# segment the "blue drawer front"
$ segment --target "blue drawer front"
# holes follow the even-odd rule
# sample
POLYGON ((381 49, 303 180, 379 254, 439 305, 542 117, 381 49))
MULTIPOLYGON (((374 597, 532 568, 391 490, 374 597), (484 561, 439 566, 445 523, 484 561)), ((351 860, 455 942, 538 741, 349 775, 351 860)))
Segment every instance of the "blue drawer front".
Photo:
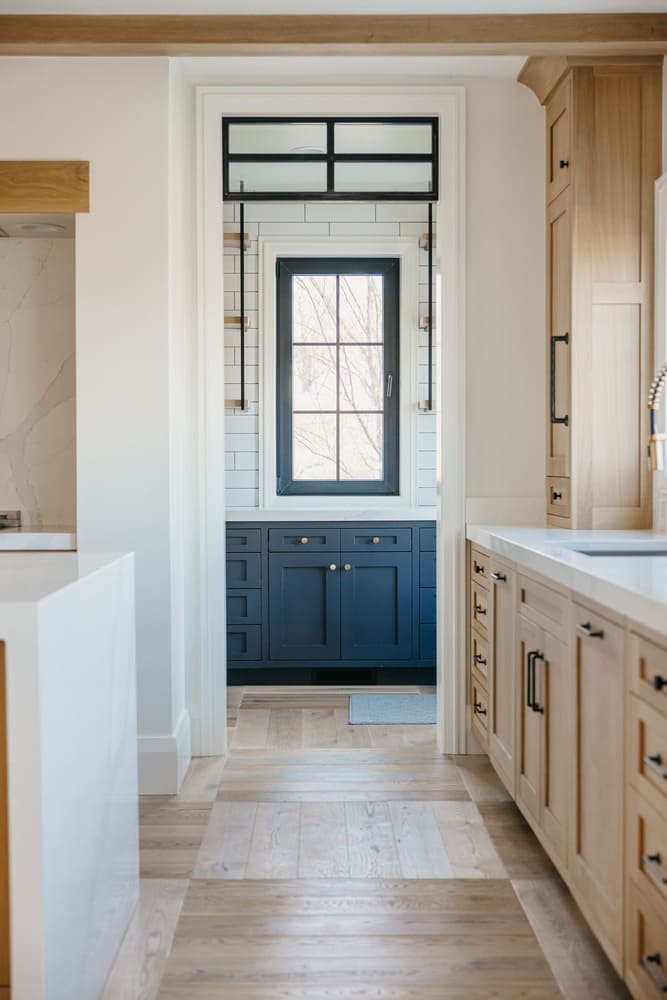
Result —
POLYGON ((419 531, 420 551, 435 551, 436 547, 436 530, 435 526, 430 526, 426 527, 420 527, 419 531))
POLYGON ((305 554, 315 552, 340 550, 340 529, 325 529, 311 524, 296 528, 292 526, 288 528, 275 528, 269 529, 269 551, 274 552, 301 552, 305 554))
POLYGON ((249 590, 228 590, 226 599, 227 613, 227 621, 229 625, 250 624, 261 624, 261 589, 249 590))
POLYGON ((230 660, 239 661, 257 661, 261 659, 261 625, 248 625, 246 626, 229 626, 227 630, 227 655, 230 660))
POLYGON ((435 658, 436 652, 436 624, 422 624, 420 627, 420 659, 430 659, 435 658))
POLYGON ((230 555, 226 559, 227 577, 227 588, 231 589, 250 588, 259 588, 261 584, 260 555, 258 554, 230 555))
POLYGON ((435 587, 436 583, 436 560, 435 553, 427 552, 422 552, 420 555, 420 587, 435 587))
POLYGON ((404 552, 412 551, 412 530, 408 528, 394 528, 384 526, 380 527, 365 527, 361 529, 341 529, 341 550, 352 552, 361 551, 370 553, 390 550, 404 552))
POLYGON ((420 622, 424 624, 434 624, 436 621, 436 592, 435 588, 422 588, 420 591, 420 622))
POLYGON ((261 548, 261 532, 259 528, 252 528, 250 529, 228 529, 226 533, 226 544, 227 552, 260 552, 261 548))

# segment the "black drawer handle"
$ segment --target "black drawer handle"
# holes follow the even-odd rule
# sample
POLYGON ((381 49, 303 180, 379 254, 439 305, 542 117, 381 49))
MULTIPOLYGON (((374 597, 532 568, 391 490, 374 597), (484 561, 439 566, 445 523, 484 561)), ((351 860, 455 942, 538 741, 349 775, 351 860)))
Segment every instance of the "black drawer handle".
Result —
POLYGON ((480 654, 475 654, 474 657, 474 661, 476 664, 485 665, 487 664, 487 660, 480 654))
POLYGON ((533 691, 534 675, 533 671, 534 663, 534 658, 537 651, 529 651, 527 655, 526 694, 526 704, 528 708, 533 708, 533 691))
POLYGON ((602 639, 604 636, 604 630, 594 630, 589 621, 588 623, 578 624, 576 627, 578 632, 584 636, 590 638, 598 638, 602 639))
POLYGON ((664 994, 667 994, 667 981, 661 971, 662 966, 660 953, 656 952, 642 957, 642 963, 646 971, 654 983, 658 990, 664 994))
POLYGON ((477 615, 486 615, 486 610, 482 605, 476 604, 474 606, 474 610, 477 615))
POLYGON ((506 575, 498 572, 491 573, 491 579, 495 582, 506 582, 507 580, 506 575))
POLYGON ((569 160, 560 159, 559 164, 560 169, 569 168, 569 160))
POLYGON ((654 878, 660 883, 667 884, 667 872, 662 866, 660 853, 656 851, 656 853, 644 855, 643 859, 644 863, 654 878))
POLYGON ((483 575, 485 574, 485 570, 484 566, 480 564, 475 561, 474 564, 474 573, 483 575))
POLYGON ((552 502, 563 499, 562 498, 562 492, 552 490, 552 502))
POLYGON ((644 764, 659 777, 663 779, 667 779, 667 770, 662 765, 662 757, 660 753, 653 755, 648 755, 643 758, 644 764))
POLYGON ((532 703, 530 706, 535 713, 544 714, 544 707, 539 704, 536 697, 537 691, 536 668, 537 659, 544 662, 545 657, 541 651, 537 650, 533 655, 532 665, 533 681, 533 688, 532 703))
POLYGON ((475 702, 474 706, 474 710, 475 714, 482 716, 486 716, 487 710, 483 707, 481 702, 475 702))
POLYGON ((551 424, 561 424, 568 427, 569 421, 569 416, 557 417, 556 414, 556 345, 559 343, 569 344, 569 333, 560 336, 552 335, 550 339, 550 346, 551 350, 550 357, 550 418, 551 424))
POLYGON ((656 691, 660 691, 667 686, 667 678, 663 677, 659 675, 654 675, 652 683, 653 687, 656 691))

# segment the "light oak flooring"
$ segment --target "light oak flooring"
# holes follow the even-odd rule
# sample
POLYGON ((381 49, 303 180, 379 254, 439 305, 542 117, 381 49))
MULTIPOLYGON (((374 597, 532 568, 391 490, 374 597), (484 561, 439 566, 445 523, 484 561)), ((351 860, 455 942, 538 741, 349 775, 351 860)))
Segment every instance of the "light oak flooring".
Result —
POLYGON ((347 721, 349 691, 339 688, 229 688, 229 751, 226 757, 194 760, 178 797, 143 797, 140 804, 141 899, 104 994, 104 1000, 352 1000, 422 1000, 611 1000, 628 997, 550 862, 485 757, 442 757, 437 753, 433 726, 350 726, 347 721))

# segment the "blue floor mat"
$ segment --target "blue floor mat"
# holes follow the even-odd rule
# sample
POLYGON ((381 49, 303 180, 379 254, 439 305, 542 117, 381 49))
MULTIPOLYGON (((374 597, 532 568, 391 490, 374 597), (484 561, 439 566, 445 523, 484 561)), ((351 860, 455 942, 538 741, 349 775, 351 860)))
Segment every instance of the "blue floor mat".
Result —
POLYGON ((437 720, 437 709, 436 694, 361 694, 349 696, 349 722, 354 725, 361 724, 435 724, 437 720))

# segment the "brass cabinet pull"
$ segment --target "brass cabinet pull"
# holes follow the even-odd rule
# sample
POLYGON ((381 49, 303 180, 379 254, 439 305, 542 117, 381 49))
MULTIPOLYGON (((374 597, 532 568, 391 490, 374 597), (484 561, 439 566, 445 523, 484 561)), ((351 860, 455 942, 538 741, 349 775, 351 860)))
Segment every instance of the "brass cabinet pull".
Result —
POLYGON ((347 563, 343 567, 345 571, 348 572, 352 569, 351 564, 347 563))
POLYGON ((642 956, 642 963, 647 973, 650 977, 659 991, 667 995, 667 980, 662 972, 661 956, 659 952, 642 956))
POLYGON ((307 544, 309 540, 308 537, 304 536, 300 539, 301 544, 305 545, 306 544, 307 544))
POLYGON ((372 543, 375 545, 379 544, 380 540, 381 539, 377 536, 374 536, 372 539, 372 543))
POLYGON ((335 563, 331 563, 329 567, 330 571, 333 572, 337 570, 337 566, 335 563))
POLYGON ((661 864, 661 856, 659 852, 656 852, 652 854, 643 855, 643 861, 653 877, 660 883, 667 884, 667 870, 664 869, 661 864))

